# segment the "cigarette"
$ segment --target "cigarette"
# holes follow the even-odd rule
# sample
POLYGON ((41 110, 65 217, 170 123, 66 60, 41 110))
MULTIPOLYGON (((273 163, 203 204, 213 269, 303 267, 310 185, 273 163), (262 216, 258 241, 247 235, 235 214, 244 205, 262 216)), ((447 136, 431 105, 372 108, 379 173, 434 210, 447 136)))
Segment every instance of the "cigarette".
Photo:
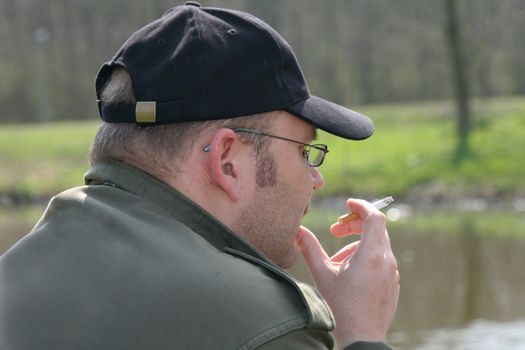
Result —
MULTIPOLYGON (((393 197, 389 196, 371 203, 374 207, 378 209, 382 209, 386 207, 394 201, 393 197)), ((338 223, 343 224, 357 218, 357 214, 353 213, 350 210, 348 214, 343 215, 338 218, 338 223)))

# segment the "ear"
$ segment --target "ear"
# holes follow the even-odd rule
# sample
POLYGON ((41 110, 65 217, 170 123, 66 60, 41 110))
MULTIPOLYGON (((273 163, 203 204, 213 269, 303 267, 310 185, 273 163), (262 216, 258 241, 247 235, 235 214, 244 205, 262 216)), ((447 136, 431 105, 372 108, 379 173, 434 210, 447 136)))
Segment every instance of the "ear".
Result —
POLYGON ((241 161, 239 157, 240 143, 239 139, 235 132, 231 129, 223 128, 218 131, 214 136, 209 146, 209 156, 210 176, 215 183, 225 192, 232 201, 237 201, 240 197, 239 167, 241 161))

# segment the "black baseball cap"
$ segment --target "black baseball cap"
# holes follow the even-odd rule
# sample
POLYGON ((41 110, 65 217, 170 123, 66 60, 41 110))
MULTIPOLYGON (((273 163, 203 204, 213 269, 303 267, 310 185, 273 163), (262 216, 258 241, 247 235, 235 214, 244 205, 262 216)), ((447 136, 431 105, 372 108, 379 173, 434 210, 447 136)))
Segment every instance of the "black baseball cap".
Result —
POLYGON ((283 110, 327 132, 347 139, 360 140, 370 136, 374 129, 372 121, 362 114, 310 94, 299 64, 290 46, 276 31, 263 21, 247 13, 234 10, 201 6, 197 2, 189 1, 166 12, 163 16, 140 29, 127 40, 112 59, 101 67, 96 80, 96 87, 99 109, 102 120, 112 123, 131 122, 149 125, 194 121, 214 120, 244 116, 276 110, 283 110), (132 104, 100 102, 100 94, 111 75, 112 70, 118 66, 125 68, 131 76, 137 103, 132 104))

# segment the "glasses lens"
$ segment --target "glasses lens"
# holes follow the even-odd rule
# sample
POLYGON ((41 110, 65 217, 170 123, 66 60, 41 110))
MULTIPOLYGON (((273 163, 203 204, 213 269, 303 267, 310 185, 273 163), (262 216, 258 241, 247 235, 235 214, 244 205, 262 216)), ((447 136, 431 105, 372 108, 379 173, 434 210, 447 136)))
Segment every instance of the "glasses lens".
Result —
POLYGON ((324 160, 325 152, 324 150, 313 147, 310 147, 309 152, 308 160, 308 164, 315 167, 320 165, 323 161, 324 160))

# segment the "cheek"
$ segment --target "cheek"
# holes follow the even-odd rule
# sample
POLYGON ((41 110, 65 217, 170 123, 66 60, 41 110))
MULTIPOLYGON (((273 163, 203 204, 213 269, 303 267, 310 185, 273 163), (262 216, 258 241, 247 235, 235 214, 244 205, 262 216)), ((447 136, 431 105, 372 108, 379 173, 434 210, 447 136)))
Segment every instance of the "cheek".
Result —
POLYGON ((294 168, 298 169, 304 165, 307 165, 306 160, 303 154, 303 150, 302 146, 298 146, 295 144, 284 142, 279 146, 283 146, 277 150, 280 163, 278 164, 283 164, 287 168, 294 168))
POLYGON ((287 180, 288 185, 293 191, 295 199, 298 200, 298 204, 303 205, 305 201, 309 202, 312 196, 313 190, 313 184, 312 177, 310 173, 309 169, 304 169, 304 167, 299 167, 295 172, 288 174, 289 178, 287 180))
POLYGON ((311 173, 311 167, 309 167, 304 156, 303 157, 302 149, 290 147, 286 149, 277 150, 277 155, 278 168, 277 177, 278 181, 283 181, 289 189, 293 189, 292 191, 295 197, 310 196, 313 188, 313 177, 311 173))

